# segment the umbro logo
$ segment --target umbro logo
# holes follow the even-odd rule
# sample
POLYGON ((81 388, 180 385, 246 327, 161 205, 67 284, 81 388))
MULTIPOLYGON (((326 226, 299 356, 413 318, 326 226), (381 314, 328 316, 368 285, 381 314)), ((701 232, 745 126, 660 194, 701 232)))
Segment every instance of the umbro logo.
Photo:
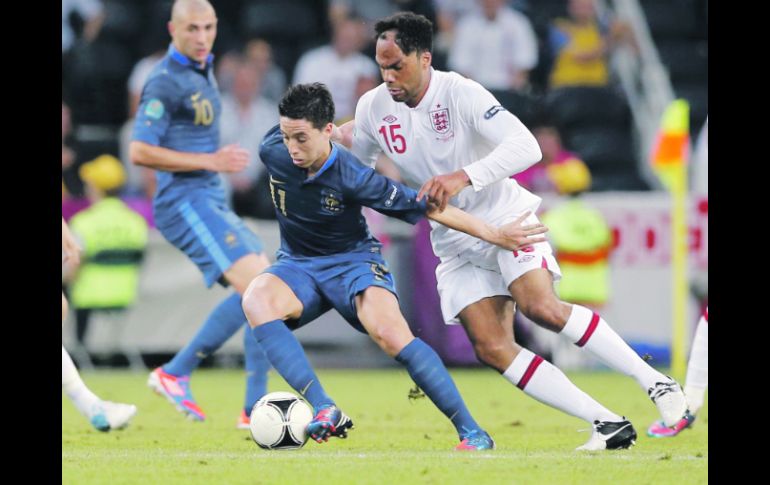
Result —
POLYGON ((391 124, 396 121, 397 121, 397 117, 391 114, 390 114, 383 118, 383 122, 384 121, 388 123, 391 124))
POLYGON ((508 111, 503 106, 499 105, 495 105, 490 108, 484 113, 484 119, 488 120, 495 116, 498 112, 503 111, 508 111))

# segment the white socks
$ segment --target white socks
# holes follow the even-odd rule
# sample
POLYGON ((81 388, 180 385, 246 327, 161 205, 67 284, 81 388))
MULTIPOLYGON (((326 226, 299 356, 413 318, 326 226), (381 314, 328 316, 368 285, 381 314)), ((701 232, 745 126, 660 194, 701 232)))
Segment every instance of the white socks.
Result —
POLYGON ((539 356, 526 349, 522 349, 505 372, 503 376, 530 396, 543 403, 591 423, 595 421, 621 421, 623 418, 611 412, 573 384, 562 371, 539 356))
POLYGON ((705 314, 701 317, 697 326, 689 360, 684 390, 691 414, 695 414, 703 404, 704 395, 708 384, 708 311, 706 310, 705 314))
POLYGON ((69 355, 62 345, 62 387, 77 409, 85 416, 90 419, 93 406, 101 400, 86 387, 69 355))
POLYGON ((634 378, 645 391, 645 392, 657 382, 669 382, 668 378, 650 366, 635 352, 628 345, 600 316, 589 309, 579 305, 572 305, 572 312, 561 333, 573 343, 587 350, 611 368, 634 378))

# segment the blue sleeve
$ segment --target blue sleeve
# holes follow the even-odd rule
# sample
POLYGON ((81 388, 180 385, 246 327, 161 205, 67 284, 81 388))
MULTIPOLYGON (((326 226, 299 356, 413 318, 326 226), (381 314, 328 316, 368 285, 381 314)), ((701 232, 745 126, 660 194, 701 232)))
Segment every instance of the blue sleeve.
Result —
POLYGON ((276 154, 276 151, 279 146, 283 148, 283 141, 279 125, 276 125, 268 131, 263 138, 259 146, 259 158, 265 166, 269 168, 276 154))
POLYGON ((392 180, 359 163, 355 167, 351 163, 343 164, 343 180, 345 184, 346 197, 354 200, 383 214, 414 224, 424 217, 427 210, 427 197, 420 202, 416 202, 417 192, 403 184, 392 180))
POLYGON ((149 79, 144 87, 135 120, 132 140, 141 141, 155 146, 159 145, 169 126, 172 114, 176 109, 179 89, 168 75, 159 75, 149 79))

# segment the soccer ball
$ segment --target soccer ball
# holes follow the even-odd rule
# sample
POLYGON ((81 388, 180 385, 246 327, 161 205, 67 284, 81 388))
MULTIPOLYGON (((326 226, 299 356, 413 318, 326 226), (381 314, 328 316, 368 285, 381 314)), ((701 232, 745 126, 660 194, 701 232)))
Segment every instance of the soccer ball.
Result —
POLYGON ((287 392, 275 392, 264 395, 254 406, 250 416, 250 431, 253 440, 263 449, 277 449, 284 450, 301 448, 306 442, 308 438, 306 431, 307 425, 311 422, 313 415, 311 406, 294 394, 287 392))

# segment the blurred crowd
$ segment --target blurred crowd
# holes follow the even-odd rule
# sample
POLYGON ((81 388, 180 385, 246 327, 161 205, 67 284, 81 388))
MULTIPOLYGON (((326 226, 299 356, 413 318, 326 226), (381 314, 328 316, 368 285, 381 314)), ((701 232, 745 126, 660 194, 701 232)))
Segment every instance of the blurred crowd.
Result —
MULTIPOLYGON (((374 60, 373 22, 403 9, 423 14, 435 24, 433 62, 435 69, 456 71, 481 83, 533 131, 540 130, 541 137, 555 139, 582 159, 593 176, 591 190, 645 190, 649 188, 640 175, 633 140, 629 106, 610 68, 609 58, 615 48, 638 49, 631 29, 596 0, 213 0, 219 20, 214 52, 217 79, 222 93, 221 144, 237 143, 249 150, 254 160, 246 171, 225 176, 234 211, 243 217, 274 218, 264 169, 256 149, 266 131, 278 121, 277 103, 288 84, 320 81, 330 87, 339 123, 352 119, 359 96, 382 82, 374 60)), ((100 156, 111 155, 123 164, 127 175, 120 191, 124 200, 153 223, 149 206, 155 184, 152 170, 133 166, 128 159, 128 143, 144 79, 165 53, 170 42, 166 25, 170 16, 171 0, 62 0, 62 200, 65 219, 89 204, 79 168, 100 156)), ((548 167, 554 161, 546 159, 516 180, 537 192, 557 192, 548 167)))

